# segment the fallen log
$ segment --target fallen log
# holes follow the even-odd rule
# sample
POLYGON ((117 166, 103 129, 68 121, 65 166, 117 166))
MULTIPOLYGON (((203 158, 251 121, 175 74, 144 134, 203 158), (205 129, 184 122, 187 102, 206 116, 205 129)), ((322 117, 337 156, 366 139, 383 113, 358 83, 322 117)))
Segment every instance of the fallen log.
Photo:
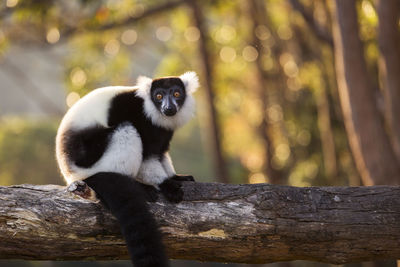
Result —
MULTIPOLYGON (((184 201, 178 204, 167 203, 160 195, 159 201, 149 204, 161 227, 170 258, 207 261, 254 263, 267 263, 279 261, 307 260, 338 264, 383 259, 400 259, 400 186, 348 187, 310 187, 304 188, 263 184, 245 185, 231 185, 212 183, 196 183, 186 182, 184 186, 185 196, 184 201)), ((82 198, 60 186, 48 185, 41 186, 25 185, 0 187, 0 259, 59 260, 95 260, 128 259, 127 251, 116 220, 100 203, 82 198)))

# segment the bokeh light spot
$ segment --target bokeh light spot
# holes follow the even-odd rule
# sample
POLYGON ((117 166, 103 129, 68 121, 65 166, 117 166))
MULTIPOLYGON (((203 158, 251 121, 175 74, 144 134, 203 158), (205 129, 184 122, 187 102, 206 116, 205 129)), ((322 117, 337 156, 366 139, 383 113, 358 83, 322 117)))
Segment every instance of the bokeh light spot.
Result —
POLYGON ((85 71, 78 67, 77 67, 73 69, 70 74, 70 78, 73 85, 77 87, 81 87, 85 85, 87 80, 87 76, 85 72, 85 71))
POLYGON ((309 144, 311 140, 311 135, 309 131, 305 130, 301 130, 297 135, 296 139, 298 144, 305 146, 309 145, 309 144))
POLYGON ((9 9, 10 8, 14 7, 18 4, 18 0, 7 0, 6 5, 9 9))
POLYGON ((280 161, 286 161, 289 157, 291 153, 290 149, 288 145, 284 143, 278 145, 275 151, 275 153, 277 157, 280 161))
POLYGON ((172 31, 170 27, 164 26, 160 26, 156 31, 156 35, 157 39, 164 42, 169 41, 172 37, 172 31))
POLYGON ((216 32, 215 36, 215 40, 220 43, 225 44, 233 40, 236 36, 236 29, 233 27, 229 25, 224 25, 216 32))
POLYGON ((252 46, 247 46, 243 49, 242 53, 243 59, 249 62, 252 62, 256 60, 258 56, 258 51, 252 46))
POLYGON ((185 30, 184 35, 187 41, 191 42, 195 42, 199 40, 200 36, 200 32, 198 28, 191 26, 193 27, 189 27, 185 30))
POLYGON ((108 41, 105 46, 104 49, 105 54, 109 56, 115 56, 119 51, 120 47, 120 43, 119 41, 115 39, 112 39, 108 41))
POLYGON ((255 30, 255 34, 258 39, 263 40, 267 40, 271 35, 269 29, 264 25, 258 25, 255 30))
POLYGON ((80 98, 80 95, 76 92, 71 92, 67 95, 66 99, 66 103, 68 107, 72 107, 80 98))
POLYGON ((283 40, 288 40, 292 38, 292 31, 290 27, 286 25, 280 25, 277 30, 278 36, 283 40))
POLYGON ((122 43, 124 43, 126 45, 134 45, 137 40, 137 36, 138 36, 136 31, 132 29, 128 29, 130 30, 126 30, 122 33, 121 38, 122 43))
POLYGON ((236 56, 236 51, 235 49, 231 47, 225 46, 220 51, 220 57, 222 61, 227 63, 231 63, 235 60, 236 56))
POLYGON ((288 77, 292 77, 292 78, 297 76, 299 72, 297 65, 293 60, 289 60, 291 61, 286 62, 283 67, 285 73, 288 77))
POLYGON ((265 183, 267 182, 267 180, 264 174, 260 173, 253 173, 255 174, 251 174, 248 179, 250 184, 265 183))
POLYGON ((55 27, 51 28, 50 28, 47 33, 46 37, 47 41, 51 44, 57 43, 58 42, 60 38, 60 34, 59 30, 55 27))

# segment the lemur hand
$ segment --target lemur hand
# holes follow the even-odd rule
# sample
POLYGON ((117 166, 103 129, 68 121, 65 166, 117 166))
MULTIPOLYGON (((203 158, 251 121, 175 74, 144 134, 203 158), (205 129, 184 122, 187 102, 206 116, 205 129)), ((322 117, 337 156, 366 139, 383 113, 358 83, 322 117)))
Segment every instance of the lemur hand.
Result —
POLYGON ((184 193, 181 187, 181 182, 176 180, 172 178, 169 178, 159 185, 161 192, 169 202, 178 203, 183 200, 183 195, 184 193))

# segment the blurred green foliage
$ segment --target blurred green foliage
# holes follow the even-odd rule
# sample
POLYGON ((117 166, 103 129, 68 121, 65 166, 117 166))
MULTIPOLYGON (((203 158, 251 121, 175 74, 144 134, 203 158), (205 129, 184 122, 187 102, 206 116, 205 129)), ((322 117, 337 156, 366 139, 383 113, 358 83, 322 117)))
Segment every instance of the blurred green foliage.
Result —
POLYGON ((57 124, 53 121, 46 121, 26 120, 18 118, 4 118, 0 120, 0 185, 6 185, 26 183, 43 184, 51 183, 54 184, 63 184, 59 174, 54 155, 54 143, 57 124))

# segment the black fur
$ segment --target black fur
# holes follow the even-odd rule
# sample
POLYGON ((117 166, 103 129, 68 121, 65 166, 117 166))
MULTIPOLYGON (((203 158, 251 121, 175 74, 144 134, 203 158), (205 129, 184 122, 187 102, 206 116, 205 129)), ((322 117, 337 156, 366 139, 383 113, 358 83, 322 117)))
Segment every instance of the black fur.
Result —
POLYGON ((118 95, 112 100, 109 112, 108 123, 112 126, 116 126, 121 123, 126 121, 131 122, 138 132, 142 140, 143 148, 143 159, 146 159, 151 156, 163 157, 161 156, 169 150, 169 144, 173 135, 173 131, 154 125, 151 122, 144 114, 143 99, 136 96, 135 92, 129 92, 127 93, 122 93, 118 95))
POLYGON ((195 181, 193 176, 191 175, 177 175, 179 174, 176 175, 173 177, 171 179, 182 182, 183 181, 189 181, 193 182, 195 181))
POLYGON ((159 185, 161 192, 165 197, 168 201, 172 202, 177 203, 181 202, 183 199, 183 192, 181 188, 181 182, 170 178, 171 179, 166 179, 164 182, 159 185))
POLYGON ((108 145, 111 134, 114 128, 105 128, 101 126, 93 126, 95 127, 87 128, 82 130, 76 131, 70 130, 65 132, 62 141, 63 151, 67 154, 69 159, 73 160, 77 166, 86 168, 91 166, 99 160, 105 151, 108 145))
POLYGON ((144 193, 145 197, 148 202, 156 202, 158 199, 159 194, 157 189, 154 186, 141 183, 139 183, 144 191, 144 193))
POLYGON ((111 212, 119 221, 122 233, 126 241, 133 263, 135 267, 165 267, 169 266, 167 258, 165 254, 163 245, 161 241, 161 235, 155 220, 149 211, 145 196, 141 185, 132 178, 127 176, 115 173, 105 173, 98 173, 84 180, 96 193, 102 202, 109 208, 111 212))

